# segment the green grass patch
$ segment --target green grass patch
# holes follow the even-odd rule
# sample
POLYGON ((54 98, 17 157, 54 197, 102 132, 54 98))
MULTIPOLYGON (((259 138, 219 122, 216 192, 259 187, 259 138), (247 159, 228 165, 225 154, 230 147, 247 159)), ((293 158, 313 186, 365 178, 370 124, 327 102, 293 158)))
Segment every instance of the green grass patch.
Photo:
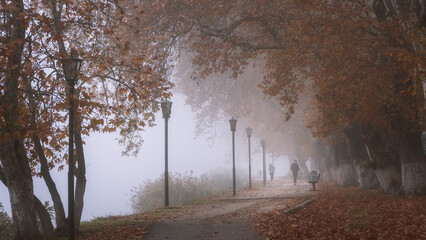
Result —
POLYGON ((90 221, 85 221, 81 223, 80 227, 80 231, 83 233, 88 233, 101 231, 105 229, 109 229, 116 228, 123 226, 126 226, 139 225, 143 219, 143 217, 139 214, 131 214, 133 215, 114 216, 98 217, 90 221))

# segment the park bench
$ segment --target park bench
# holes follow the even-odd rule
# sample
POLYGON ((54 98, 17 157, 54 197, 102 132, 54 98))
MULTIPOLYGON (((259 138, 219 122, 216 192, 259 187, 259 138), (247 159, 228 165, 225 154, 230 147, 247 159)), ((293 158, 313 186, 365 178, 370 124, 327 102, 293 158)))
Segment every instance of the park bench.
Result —
POLYGON ((313 187, 314 192, 316 189, 316 188, 315 184, 319 182, 320 174, 317 173, 317 171, 311 171, 309 176, 308 183, 311 183, 313 187))

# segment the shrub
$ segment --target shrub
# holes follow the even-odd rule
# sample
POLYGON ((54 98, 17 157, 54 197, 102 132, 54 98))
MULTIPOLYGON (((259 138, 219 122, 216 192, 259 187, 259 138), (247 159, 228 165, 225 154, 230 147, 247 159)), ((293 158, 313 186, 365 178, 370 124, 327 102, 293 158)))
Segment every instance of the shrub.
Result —
MULTIPOLYGON (((169 173, 169 200, 171 205, 180 205, 189 203, 195 200, 211 196, 232 189, 232 176, 222 173, 216 173, 209 176, 204 174, 199 177, 193 176, 192 170, 189 176, 186 172, 183 176, 181 173, 169 173)), ((160 178, 153 181, 149 179, 139 186, 132 189, 131 205, 134 212, 142 212, 153 209, 164 207, 164 173, 160 178)), ((240 178, 237 182, 238 183, 237 187, 242 186, 240 178)))

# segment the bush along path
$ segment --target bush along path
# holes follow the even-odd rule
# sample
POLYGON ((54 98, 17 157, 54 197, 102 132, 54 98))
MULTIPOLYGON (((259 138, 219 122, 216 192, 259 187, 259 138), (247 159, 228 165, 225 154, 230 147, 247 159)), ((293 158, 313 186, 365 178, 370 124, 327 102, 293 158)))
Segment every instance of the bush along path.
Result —
POLYGON ((285 208, 276 208, 274 211, 257 215, 257 223, 254 228, 264 234, 265 238, 270 240, 281 239, 426 239, 426 196, 416 197, 403 197, 384 194, 376 190, 358 191, 355 187, 345 188, 339 187, 331 183, 321 183, 320 186, 319 196, 309 205, 294 213, 284 214, 285 208))

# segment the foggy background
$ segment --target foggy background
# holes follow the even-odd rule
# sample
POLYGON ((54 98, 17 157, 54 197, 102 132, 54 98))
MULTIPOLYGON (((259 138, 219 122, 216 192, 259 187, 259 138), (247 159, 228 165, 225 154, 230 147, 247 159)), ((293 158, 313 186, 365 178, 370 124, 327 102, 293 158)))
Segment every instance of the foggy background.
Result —
MULTIPOLYGON (((119 135, 111 134, 93 133, 85 139, 86 174, 87 182, 82 220, 86 221, 98 217, 109 215, 128 214, 132 212, 130 203, 131 189, 141 184, 147 179, 157 179, 164 171, 164 121, 160 111, 156 115, 156 126, 147 129, 143 132, 144 140, 142 148, 137 157, 128 157, 120 155, 123 149, 115 139, 119 135)), ((185 104, 185 96, 175 93, 171 100, 173 101, 171 118, 169 120, 169 172, 189 173, 193 171, 195 176, 216 171, 232 173, 232 135, 227 118, 215 128, 217 134, 213 137, 208 135, 195 138, 195 115, 189 106, 185 104)), ((249 127, 237 122, 236 141, 236 174, 248 180, 248 142, 245 129, 249 127)), ((55 170, 50 171, 60 193, 66 212, 68 208, 67 179, 68 167, 66 166, 63 171, 59 172, 55 170)), ((257 176, 258 170, 262 170, 262 161, 260 141, 252 136, 251 141, 252 163, 252 170, 254 178, 261 179, 257 176)), ((33 178, 35 195, 43 202, 48 201, 53 204, 44 181, 40 178, 33 178)), ((275 176, 283 176, 289 172, 289 164, 286 156, 279 157, 275 154, 274 159, 276 169, 275 176)), ((0 201, 4 206, 9 215, 11 214, 8 190, 4 185, 0 183, 0 201)), ((268 166, 272 158, 271 154, 266 155, 267 179, 269 179, 268 166)), ((251 126, 253 130, 253 135, 256 131, 256 126, 251 126)), ((232 181, 228 186, 232 189, 232 181)))

